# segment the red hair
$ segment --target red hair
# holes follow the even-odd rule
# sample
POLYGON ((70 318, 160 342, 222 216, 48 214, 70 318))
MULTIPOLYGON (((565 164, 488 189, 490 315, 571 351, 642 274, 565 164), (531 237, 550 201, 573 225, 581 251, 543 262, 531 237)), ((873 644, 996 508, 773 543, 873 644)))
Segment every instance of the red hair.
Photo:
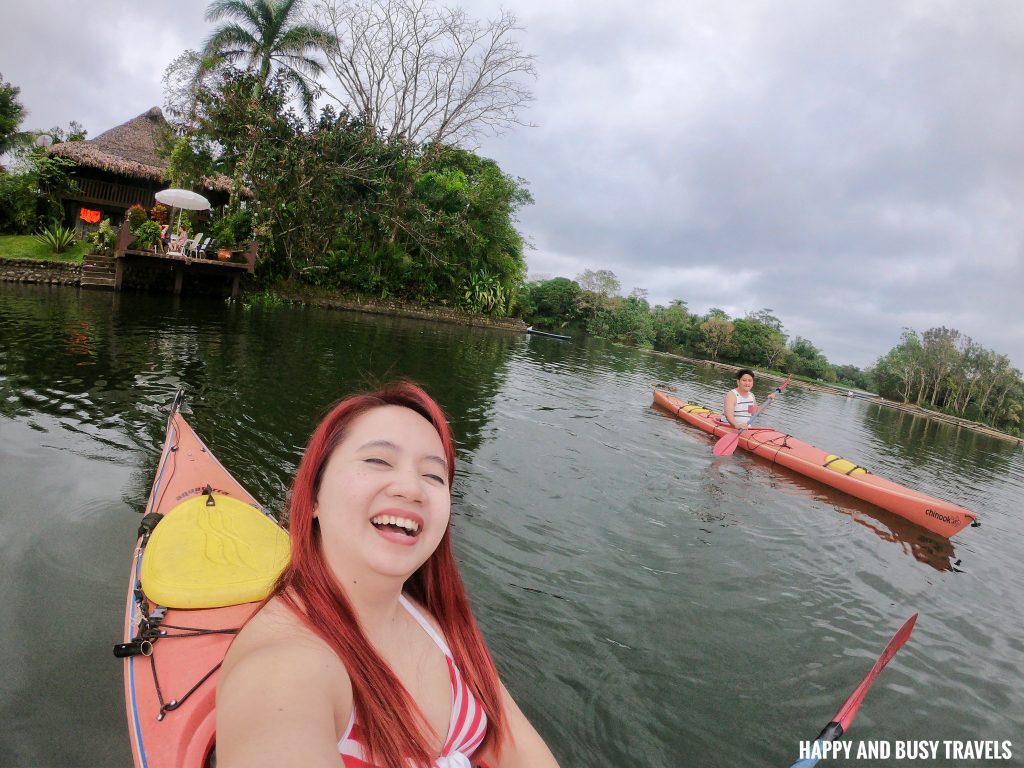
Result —
MULTIPOLYGON (((286 513, 292 544, 291 562, 279 579, 274 591, 302 621, 330 646, 345 666, 352 684, 353 704, 359 717, 370 761, 385 768, 407 768, 410 757, 416 765, 432 765, 431 745, 424 733, 425 719, 384 660, 380 657, 363 632, 345 592, 329 568, 320 545, 319 529, 313 514, 325 465, 355 417, 386 404, 409 408, 431 422, 440 437, 449 469, 449 489, 454 476, 455 455, 450 429, 442 410, 421 387, 409 382, 395 382, 373 392, 354 395, 338 403, 314 431, 297 471, 286 513)), ((404 591, 421 603, 436 618, 450 647, 453 658, 488 717, 488 731, 480 750, 501 745, 505 722, 497 671, 476 623, 451 548, 450 524, 435 551, 404 584, 404 591)))

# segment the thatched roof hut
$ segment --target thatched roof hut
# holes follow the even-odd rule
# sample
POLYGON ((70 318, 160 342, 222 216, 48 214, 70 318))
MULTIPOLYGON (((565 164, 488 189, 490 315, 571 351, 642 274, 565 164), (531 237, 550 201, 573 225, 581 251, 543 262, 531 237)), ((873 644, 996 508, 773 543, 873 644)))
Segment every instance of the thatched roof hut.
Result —
MULTIPOLYGON (((48 150, 50 154, 71 159, 83 167, 99 170, 119 176, 167 184, 166 171, 169 162, 161 155, 161 149, 169 144, 171 137, 171 129, 159 107, 154 107, 146 112, 92 139, 54 144, 48 150)), ((231 180, 223 175, 212 179, 204 180, 204 189, 230 193, 231 180)))

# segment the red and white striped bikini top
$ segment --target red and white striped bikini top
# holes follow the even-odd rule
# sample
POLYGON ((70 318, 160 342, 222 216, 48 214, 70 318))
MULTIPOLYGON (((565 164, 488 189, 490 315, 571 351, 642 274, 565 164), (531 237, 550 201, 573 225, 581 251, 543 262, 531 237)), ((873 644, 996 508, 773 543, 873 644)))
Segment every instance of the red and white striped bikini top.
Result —
MULTIPOLYGON (((431 763, 431 768, 472 768, 470 758, 484 740, 487 726, 487 717, 454 662, 450 649, 445 641, 409 600, 402 594, 399 601, 440 649, 446 658, 452 689, 452 708, 449 728, 441 754, 431 763)), ((345 768, 375 768, 366 759, 360 726, 354 708, 348 726, 337 745, 345 768)))

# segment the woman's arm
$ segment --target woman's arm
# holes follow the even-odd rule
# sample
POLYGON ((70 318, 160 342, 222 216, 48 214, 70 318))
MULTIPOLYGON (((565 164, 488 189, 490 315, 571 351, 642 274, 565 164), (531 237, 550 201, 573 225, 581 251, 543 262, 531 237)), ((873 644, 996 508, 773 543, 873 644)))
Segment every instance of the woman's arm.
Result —
POLYGON ((216 708, 217 760, 219 768, 267 768, 292 765, 314 768, 338 768, 341 761, 337 747, 337 722, 351 714, 351 686, 342 666, 327 650, 314 649, 305 644, 282 642, 243 651, 239 657, 227 661, 218 682, 216 708), (347 703, 345 714, 338 710, 347 703))
MULTIPOLYGON (((544 741, 524 715, 503 685, 501 690, 507 721, 506 735, 501 746, 500 759, 495 760, 492 754, 484 754, 480 763, 488 768, 558 768, 558 763, 544 741)), ((474 766, 480 758, 474 759, 474 766)))

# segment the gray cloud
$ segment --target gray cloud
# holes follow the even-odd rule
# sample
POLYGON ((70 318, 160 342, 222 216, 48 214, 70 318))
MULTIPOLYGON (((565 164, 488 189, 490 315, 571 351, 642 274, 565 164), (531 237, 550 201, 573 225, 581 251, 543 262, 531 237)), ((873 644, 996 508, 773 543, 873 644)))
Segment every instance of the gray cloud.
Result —
MULTIPOLYGON (((484 141, 481 151, 528 181, 537 204, 521 212, 521 228, 535 247, 527 256, 532 273, 573 276, 586 268, 615 270, 625 288, 646 287, 653 303, 682 297, 695 312, 717 305, 736 315, 770 306, 792 335, 808 337, 835 362, 870 363, 896 343, 903 327, 953 326, 1024 366, 1024 325, 1014 311, 1021 288, 1024 213, 1024 103, 1018 98, 1024 78, 1024 6, 1014 0, 979 2, 823 2, 787 0, 727 3, 520 1, 509 5, 523 23, 522 44, 538 56, 537 100, 526 116, 538 126, 484 141)), ((160 78, 166 65, 184 48, 197 47, 209 32, 201 0, 126 8, 106 0, 90 4, 90 14, 70 15, 66 4, 47 1, 4 11, 6 44, 0 71, 21 89, 31 128, 82 120, 92 136, 161 102, 160 78)), ((480 18, 497 14, 499 3, 480 0, 461 4, 480 18)))

